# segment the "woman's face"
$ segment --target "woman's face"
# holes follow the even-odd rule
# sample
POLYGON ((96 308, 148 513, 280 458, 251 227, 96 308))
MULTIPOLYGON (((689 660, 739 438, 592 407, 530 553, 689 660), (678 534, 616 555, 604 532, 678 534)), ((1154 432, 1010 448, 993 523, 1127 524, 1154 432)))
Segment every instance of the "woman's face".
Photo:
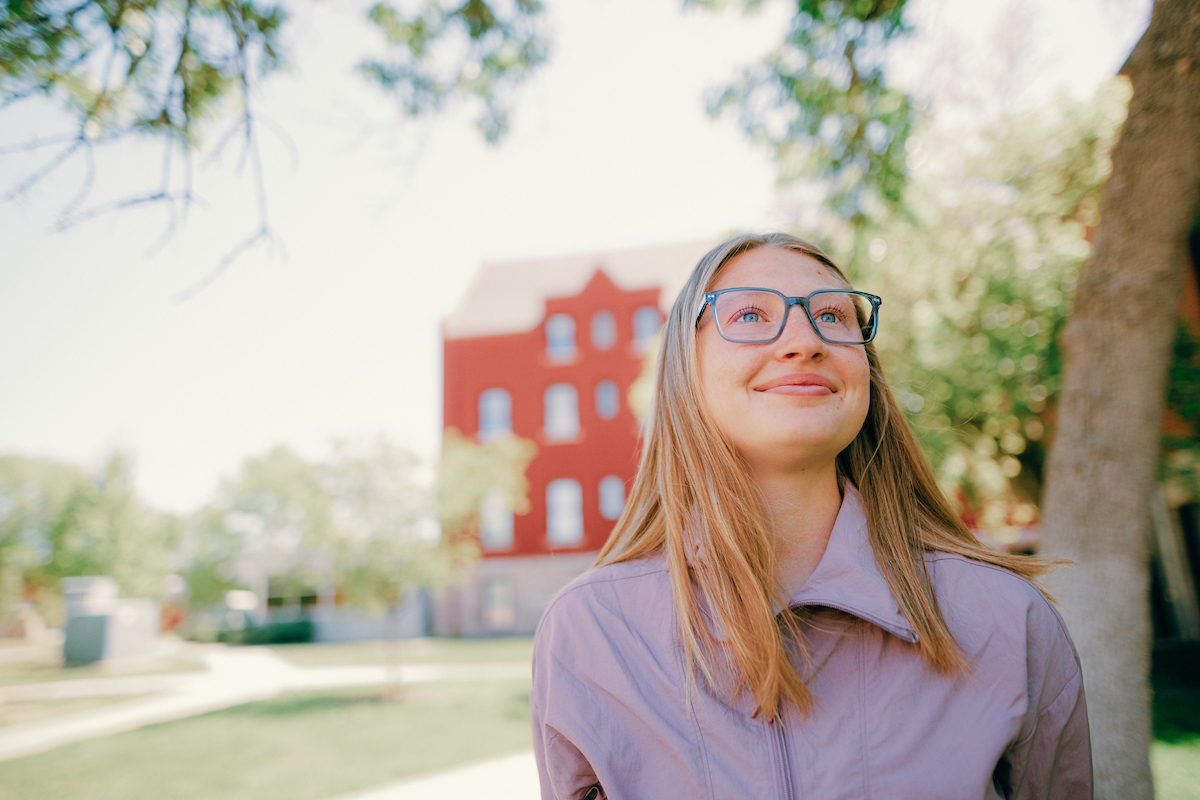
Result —
MULTIPOLYGON (((763 344, 737 344, 723 339, 714 324, 711 305, 704 312, 697 333, 699 375, 704 402, 720 429, 754 469, 786 470, 832 466, 838 454, 854 439, 864 423, 869 405, 869 367, 863 345, 830 345, 818 337, 802 308, 792 306, 782 335, 774 342, 763 344)), ((736 287, 771 287, 787 296, 805 296, 819 289, 845 289, 845 283, 814 259, 791 250, 776 248, 758 248, 736 256, 724 265, 712 290, 736 287)))

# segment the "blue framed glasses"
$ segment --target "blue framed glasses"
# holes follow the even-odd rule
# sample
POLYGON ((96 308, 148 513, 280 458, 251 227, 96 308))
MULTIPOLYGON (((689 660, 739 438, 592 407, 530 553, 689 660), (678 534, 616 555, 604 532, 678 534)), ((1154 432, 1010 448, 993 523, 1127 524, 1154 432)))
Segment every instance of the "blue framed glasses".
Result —
POLYGON ((861 345, 872 341, 878 330, 878 311, 883 299, 875 295, 851 290, 819 290, 805 297, 790 297, 772 289, 753 287, 736 287, 707 292, 697 314, 695 324, 699 325, 705 309, 711 306, 714 321, 721 336, 730 342, 749 344, 763 344, 776 341, 782 334, 792 306, 800 306, 820 339, 829 344, 846 345, 861 345))

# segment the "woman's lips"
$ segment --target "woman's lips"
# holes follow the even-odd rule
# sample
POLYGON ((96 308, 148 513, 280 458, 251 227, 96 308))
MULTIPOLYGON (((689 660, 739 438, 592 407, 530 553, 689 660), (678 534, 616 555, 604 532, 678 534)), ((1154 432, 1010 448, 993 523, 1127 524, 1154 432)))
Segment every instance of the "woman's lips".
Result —
POLYGON ((782 376, 765 383, 755 388, 760 392, 769 392, 775 394, 798 396, 822 396, 834 393, 831 381, 822 376, 813 374, 801 374, 782 376))
POLYGON ((775 394, 799 396, 822 396, 832 394, 831 390, 825 386, 813 384, 806 385, 785 385, 759 390, 761 391, 775 394))

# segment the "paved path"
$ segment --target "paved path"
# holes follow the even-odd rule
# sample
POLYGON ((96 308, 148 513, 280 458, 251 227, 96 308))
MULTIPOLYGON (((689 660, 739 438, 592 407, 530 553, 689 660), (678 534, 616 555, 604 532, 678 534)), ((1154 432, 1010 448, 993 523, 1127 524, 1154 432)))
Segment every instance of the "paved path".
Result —
MULTIPOLYGON (((213 711, 277 695, 285 691, 338 687, 380 685, 393 681, 388 666, 372 666, 303 668, 291 665, 264 647, 223 648, 209 648, 204 656, 208 671, 173 675, 128 676, 0 687, 0 701, 145 694, 153 695, 97 710, 0 728, 0 761, 42 752, 64 744, 213 711)), ((400 681, 406 684, 446 680, 461 681, 529 678, 530 666, 526 661, 470 664, 413 664, 400 666, 400 681)))
POLYGON ((464 800, 468 798, 486 798, 490 800, 537 800, 540 796, 537 771, 532 750, 461 766, 445 771, 403 780, 368 790, 340 796, 334 800, 464 800))

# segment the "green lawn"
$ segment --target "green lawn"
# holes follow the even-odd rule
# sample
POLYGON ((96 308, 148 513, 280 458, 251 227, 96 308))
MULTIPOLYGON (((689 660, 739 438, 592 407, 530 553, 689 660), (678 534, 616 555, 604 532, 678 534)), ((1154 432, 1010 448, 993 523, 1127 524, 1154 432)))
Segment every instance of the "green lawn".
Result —
POLYGON ((77 667, 63 667, 60 647, 48 648, 28 648, 21 658, 0 661, 0 686, 125 675, 136 675, 204 671, 206 667, 195 650, 182 650, 163 655, 156 655, 77 667))
POLYGON ((242 800, 320 800, 401 778, 531 746, 527 681, 428 684, 406 689, 402 700, 386 699, 376 690, 345 690, 291 694, 193 718, 65 746, 46 753, 0 763, 0 796, 14 800, 162 800, 242 800))
POLYGON ((397 643, 373 641, 336 644, 300 644, 271 646, 272 651, 296 666, 305 667, 386 664, 392 659, 391 650, 398 649, 401 663, 452 663, 532 661, 533 637, 505 637, 486 639, 434 638, 402 640, 397 643))
POLYGON ((130 702, 146 695, 129 695, 77 698, 25 700, 6 700, 0 704, 0 728, 18 724, 38 722, 54 717, 95 710, 111 705, 130 702))
POLYGON ((1155 741, 1151 754, 1157 800, 1200 800, 1200 686, 1160 679, 1155 681, 1154 713, 1155 741))

